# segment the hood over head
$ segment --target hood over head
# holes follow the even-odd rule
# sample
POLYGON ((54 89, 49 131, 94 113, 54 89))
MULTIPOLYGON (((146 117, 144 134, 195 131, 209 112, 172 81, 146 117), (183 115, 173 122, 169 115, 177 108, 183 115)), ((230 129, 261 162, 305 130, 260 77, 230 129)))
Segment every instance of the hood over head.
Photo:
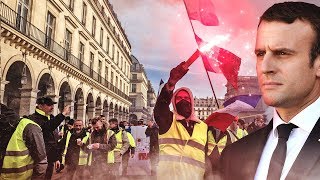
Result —
POLYGON ((197 122, 198 122, 202 121, 198 119, 194 114, 194 102, 193 95, 190 89, 185 87, 182 87, 180 88, 175 91, 171 100, 171 102, 173 106, 173 113, 175 114, 176 120, 189 120, 197 122), (181 91, 185 91, 189 94, 190 98, 191 108, 191 115, 187 118, 186 118, 183 116, 179 114, 178 114, 176 105, 175 100, 176 102, 176 98, 177 94, 181 91))

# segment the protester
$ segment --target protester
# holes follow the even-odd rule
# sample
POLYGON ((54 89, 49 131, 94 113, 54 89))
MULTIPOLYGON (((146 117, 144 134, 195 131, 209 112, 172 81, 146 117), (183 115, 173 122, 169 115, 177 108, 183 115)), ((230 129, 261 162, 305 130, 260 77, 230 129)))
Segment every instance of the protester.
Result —
POLYGON ((89 144, 87 142, 85 151, 91 153, 90 157, 89 158, 89 163, 92 176, 93 174, 93 179, 113 179, 115 178, 112 171, 112 166, 114 162, 114 153, 113 151, 117 144, 117 141, 113 131, 109 130, 106 129, 106 128, 99 117, 94 117, 91 122, 93 127, 93 131, 91 134, 91 138, 89 144))
MULTIPOLYGON (((126 152, 122 155, 122 175, 127 175, 128 166, 129 158, 133 158, 134 157, 136 145, 135 140, 132 135, 131 133, 126 131, 130 146, 126 152)), ((125 125, 124 122, 126 121, 122 121, 119 123, 119 127, 123 129, 125 129, 125 125)))
POLYGON ((235 141, 232 142, 234 142, 240 139, 247 135, 248 135, 247 131, 244 130, 240 128, 238 124, 240 123, 236 120, 237 121, 233 121, 230 125, 228 129, 228 130, 232 135, 235 140, 235 141))
POLYGON ((63 112, 57 115, 58 116, 54 116, 53 117, 52 112, 54 108, 54 104, 57 104, 49 97, 41 97, 36 100, 37 105, 36 108, 35 113, 29 116, 29 118, 39 125, 41 128, 43 133, 43 137, 45 144, 47 158, 48 162, 48 166, 46 172, 45 179, 51 179, 53 172, 54 167, 59 170, 60 166, 59 155, 58 150, 57 139, 55 139, 54 132, 55 130, 65 118, 65 117, 69 115, 71 110, 69 105, 64 107, 63 112))
POLYGON ((204 178, 205 168, 205 146, 207 142, 207 125, 196 117, 194 114, 194 101, 192 93, 188 88, 184 87, 177 90, 173 93, 176 83, 187 73, 188 69, 184 67, 184 62, 171 70, 169 79, 165 86, 163 87, 159 96, 158 96, 154 110, 154 117, 156 122, 159 126, 159 138, 160 154, 157 172, 157 179, 190 179, 195 180, 204 178), (171 112, 169 106, 171 101, 173 108, 173 112, 171 112))
POLYGON ((116 176, 119 176, 120 174, 120 167, 122 160, 122 155, 127 151, 130 146, 129 140, 127 134, 127 132, 118 126, 118 120, 115 118, 113 118, 109 120, 110 127, 108 128, 114 132, 117 142, 117 144, 114 150, 114 153, 115 161, 113 169, 116 176))
MULTIPOLYGON (((32 120, 25 118, 23 118, 19 121, 20 118, 14 111, 3 104, 0 104, 0 121, 16 122, 18 123, 16 129, 12 135, 10 139, 6 148, 6 152, 3 160, 0 172, 0 179, 44 179, 47 167, 47 163, 45 147, 43 136, 40 126, 32 120)), ((2 142, 4 139, 1 139, 2 142)))
POLYGON ((81 120, 76 120, 74 123, 74 128, 68 132, 61 142, 65 144, 64 149, 62 156, 62 164, 67 166, 66 167, 66 179, 73 179, 76 172, 78 180, 79 179, 86 179, 85 174, 82 173, 86 171, 86 170, 88 155, 88 154, 83 151, 84 147, 84 144, 86 144, 89 138, 90 134, 84 130, 83 125, 83 121, 81 120))
POLYGON ((279 180, 288 179, 319 179, 320 155, 319 149, 320 119, 320 44, 320 7, 313 4, 302 2, 282 2, 274 5, 266 10, 261 17, 258 27, 255 51, 257 58, 257 62, 256 66, 259 85, 261 90, 263 99, 266 104, 275 108, 272 121, 265 127, 249 135, 225 148, 222 154, 221 160, 222 166, 222 177, 227 180, 268 179, 275 179, 279 180))
POLYGON ((263 115, 259 114, 257 116, 256 114, 254 121, 249 125, 247 129, 249 134, 254 132, 264 127, 265 127, 265 119, 263 115))
POLYGON ((145 132, 146 136, 150 138, 149 153, 150 162, 151 166, 151 175, 154 176, 156 175, 156 171, 159 158, 159 142, 158 137, 159 133, 159 129, 156 123, 152 120, 148 120, 147 125, 148 123, 148 126, 145 132))

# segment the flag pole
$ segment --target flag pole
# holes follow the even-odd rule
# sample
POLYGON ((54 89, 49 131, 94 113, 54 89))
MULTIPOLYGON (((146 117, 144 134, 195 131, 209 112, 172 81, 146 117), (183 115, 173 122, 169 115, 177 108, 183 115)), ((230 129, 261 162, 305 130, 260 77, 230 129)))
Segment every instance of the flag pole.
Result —
MULTIPOLYGON (((216 96, 214 89, 212 85, 212 83, 210 77, 206 68, 205 67, 205 65, 204 68, 205 68, 208 79, 213 93, 218 110, 220 107, 217 99, 216 96)), ((188 15, 189 22, 192 28, 195 38, 196 38, 196 34, 192 23, 188 15)), ((187 11, 188 14, 188 12, 187 7, 185 1, 186 0, 183 0, 184 5, 187 11)), ((204 63, 202 60, 203 64, 204 65, 204 63)), ((199 46, 198 47, 199 49, 199 46)))

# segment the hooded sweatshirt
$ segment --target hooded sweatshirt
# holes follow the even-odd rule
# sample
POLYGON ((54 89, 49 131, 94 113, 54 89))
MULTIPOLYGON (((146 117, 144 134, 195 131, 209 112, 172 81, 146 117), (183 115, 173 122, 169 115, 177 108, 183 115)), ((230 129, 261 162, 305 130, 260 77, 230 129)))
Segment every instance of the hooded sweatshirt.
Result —
POLYGON ((154 110, 154 116, 155 120, 159 127, 159 133, 160 135, 166 133, 169 129, 170 128, 173 121, 173 114, 175 114, 176 119, 184 126, 190 135, 191 137, 193 130, 194 124, 201 121, 195 116, 194 111, 194 101, 193 96, 189 88, 184 87, 177 89, 173 95, 173 91, 168 90, 166 84, 162 89, 160 95, 158 96, 154 110), (187 91, 190 97, 191 109, 191 115, 186 120, 182 115, 178 114, 176 105, 175 101, 177 93, 181 91, 182 90, 187 91), (171 102, 173 107, 173 111, 171 112, 169 107, 170 103, 171 102))

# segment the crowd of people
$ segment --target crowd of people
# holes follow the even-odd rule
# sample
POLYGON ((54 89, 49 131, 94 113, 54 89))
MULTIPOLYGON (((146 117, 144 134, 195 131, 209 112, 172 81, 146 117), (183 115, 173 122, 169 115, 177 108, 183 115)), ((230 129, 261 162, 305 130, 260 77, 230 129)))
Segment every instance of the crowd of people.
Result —
MULTIPOLYGON (((320 7, 312 4, 301 2, 285 2, 276 4, 265 11, 259 21, 255 51, 257 58, 257 75, 263 99, 266 104, 275 108, 273 118, 267 125, 264 115, 257 115, 251 125, 243 119, 235 119, 226 130, 222 130, 198 119, 194 112, 194 101, 191 89, 184 87, 174 90, 177 83, 189 70, 183 62, 170 71, 170 77, 158 96, 154 110, 154 121, 150 120, 145 133, 150 139, 150 150, 151 174, 159 179, 189 180, 216 179, 234 180, 261 179, 318 179, 320 175, 319 165, 320 100, 320 7), (170 103, 174 109, 170 110, 170 103)), ((126 122, 119 122, 114 118, 108 120, 103 116, 96 117, 90 120, 88 127, 84 127, 83 121, 68 119, 63 126, 59 125, 65 121, 70 113, 70 107, 66 106, 56 117, 51 114, 55 103, 48 97, 37 98, 37 105, 35 113, 21 118, 12 110, 1 104, 0 122, 6 122, 15 128, 7 142, 5 153, 1 153, 1 179, 51 179, 54 170, 65 174, 60 178, 69 179, 119 179, 121 175, 125 175, 128 168, 128 159, 135 154, 135 141, 130 132, 130 125, 126 122)), ((1 138, 1 149, 4 142, 1 138)))

